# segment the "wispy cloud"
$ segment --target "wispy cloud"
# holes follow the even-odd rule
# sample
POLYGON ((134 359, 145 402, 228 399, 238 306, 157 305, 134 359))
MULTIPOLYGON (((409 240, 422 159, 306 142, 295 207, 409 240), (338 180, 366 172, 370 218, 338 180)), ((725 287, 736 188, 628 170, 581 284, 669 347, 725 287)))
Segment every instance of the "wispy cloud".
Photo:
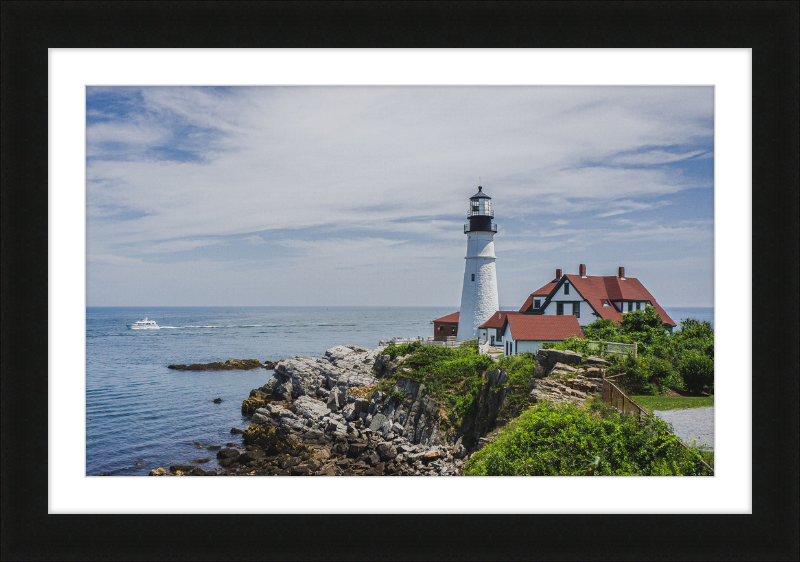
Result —
MULTIPOLYGON (((479 175, 493 200, 498 224, 497 248, 507 261, 539 251, 537 260, 555 261, 561 253, 623 236, 594 223, 624 214, 637 218, 644 212, 655 230, 628 226, 629 237, 681 239, 672 214, 683 195, 712 187, 711 177, 683 164, 705 160, 708 171, 713 169, 713 89, 709 88, 593 88, 399 87, 156 88, 88 88, 87 163, 88 247, 92 254, 183 263, 188 252, 209 257, 220 248, 243 261, 251 251, 299 266, 300 256, 331 267, 345 254, 355 277, 376 264, 414 272, 415 260, 444 260, 455 253, 454 266, 462 269, 466 199, 475 191, 479 175), (521 241, 513 255, 511 240, 521 241)), ((408 283, 416 282, 412 272, 401 276, 408 283)))

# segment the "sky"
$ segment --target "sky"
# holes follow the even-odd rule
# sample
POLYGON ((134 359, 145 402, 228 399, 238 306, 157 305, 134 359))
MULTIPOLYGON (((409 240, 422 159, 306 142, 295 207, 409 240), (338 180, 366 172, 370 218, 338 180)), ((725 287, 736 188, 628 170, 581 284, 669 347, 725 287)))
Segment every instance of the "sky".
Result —
POLYGON ((459 310, 467 240, 463 231, 469 200, 480 184, 491 199, 498 231, 494 239, 500 308, 517 310, 531 292, 553 279, 556 267, 573 274, 585 262, 588 275, 613 275, 624 265, 628 277, 638 278, 662 306, 713 306, 714 96, 713 87, 330 87, 87 87, 87 306, 448 306, 459 310))

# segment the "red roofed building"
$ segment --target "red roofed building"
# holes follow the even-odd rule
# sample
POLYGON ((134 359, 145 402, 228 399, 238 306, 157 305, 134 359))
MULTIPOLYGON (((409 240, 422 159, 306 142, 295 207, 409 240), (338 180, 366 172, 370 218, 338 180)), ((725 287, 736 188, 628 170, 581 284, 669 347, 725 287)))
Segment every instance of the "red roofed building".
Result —
POLYGON ((518 313, 506 314, 504 322, 503 333, 504 351, 506 356, 526 352, 535 352, 545 343, 554 343, 563 341, 570 337, 584 337, 576 316, 549 316, 518 313))
POLYGON ((499 311, 494 313, 491 317, 478 328, 478 339, 487 341, 492 345, 499 345, 503 340, 503 331, 505 327, 505 319, 507 315, 517 315, 522 313, 515 311, 499 311))
POLYGON ((617 276, 586 276, 586 264, 580 264, 578 275, 570 274, 562 275, 562 269, 556 269, 556 278, 530 295, 518 312, 535 315, 552 316, 575 316, 581 326, 585 326, 598 319, 603 318, 618 322, 626 312, 643 309, 647 306, 653 306, 661 317, 665 325, 672 327, 677 326, 637 278, 625 277, 625 267, 620 267, 617 276))
POLYGON ((449 315, 433 320, 434 328, 434 340, 447 340, 449 337, 456 338, 457 334, 460 312, 456 312, 449 315))

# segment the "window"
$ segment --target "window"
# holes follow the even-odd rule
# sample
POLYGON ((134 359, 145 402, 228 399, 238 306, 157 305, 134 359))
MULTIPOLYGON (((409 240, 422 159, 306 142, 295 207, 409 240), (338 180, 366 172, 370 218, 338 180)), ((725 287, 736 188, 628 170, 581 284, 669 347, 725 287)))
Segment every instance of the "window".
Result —
POLYGON ((473 274, 475 273, 471 274, 471 281, 473 281, 474 283, 475 279, 475 274, 473 274))
POLYGON ((456 327, 452 327, 451 330, 453 335, 454 334, 456 333, 456 327))
POLYGON ((563 304, 562 302, 558 302, 557 305, 556 315, 563 315, 563 304))
POLYGON ((444 327, 440 325, 439 327, 439 331, 442 332, 444 331, 444 327))
POLYGON ((641 303, 637 301, 636 304, 636 310, 640 310, 640 305, 641 303))
POLYGON ((541 300, 539 299, 535 299, 534 302, 534 308, 539 309, 541 305, 541 300))
POLYGON ((632 307, 633 303, 631 302, 626 303, 628 304, 628 310, 629 312, 632 311, 632 307))
POLYGON ((603 306, 606 307, 610 307, 609 301, 607 300, 605 300, 603 306))
POLYGON ((564 294, 567 295, 569 294, 569 284, 565 283, 564 286, 564 294))
POLYGON ((580 316, 580 303, 578 302, 574 302, 576 303, 572 303, 572 314, 577 317, 579 318, 580 316))

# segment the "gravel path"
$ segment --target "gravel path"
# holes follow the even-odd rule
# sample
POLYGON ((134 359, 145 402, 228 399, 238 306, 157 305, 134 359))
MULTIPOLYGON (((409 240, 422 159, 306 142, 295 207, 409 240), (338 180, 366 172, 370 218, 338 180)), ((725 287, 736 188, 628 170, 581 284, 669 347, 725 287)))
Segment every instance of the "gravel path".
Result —
POLYGON ((705 408, 693 408, 681 410, 654 411, 653 414, 667 422, 672 423, 674 432, 681 440, 690 445, 694 438, 697 445, 708 444, 713 450, 714 444, 714 407, 707 407, 705 408))

